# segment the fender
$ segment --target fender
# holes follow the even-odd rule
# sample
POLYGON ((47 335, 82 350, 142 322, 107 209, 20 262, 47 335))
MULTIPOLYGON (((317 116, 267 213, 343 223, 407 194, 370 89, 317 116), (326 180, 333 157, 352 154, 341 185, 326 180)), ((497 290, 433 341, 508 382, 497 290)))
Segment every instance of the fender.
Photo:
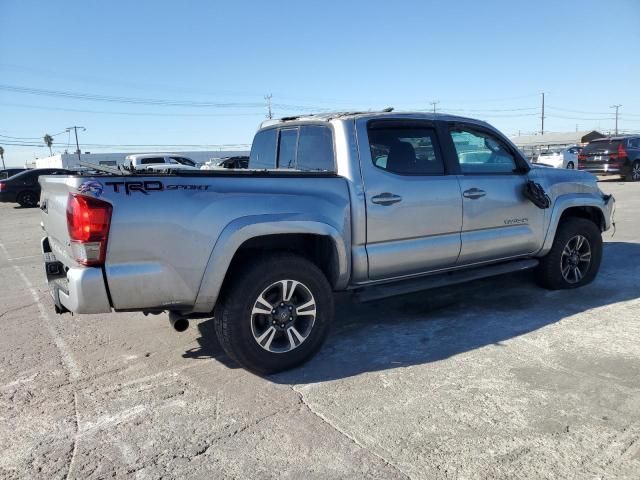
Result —
POLYGON ((276 234, 314 234, 331 237, 337 253, 338 267, 338 274, 336 289, 344 289, 348 283, 350 275, 350 251, 345 244, 345 235, 349 238, 350 232, 341 232, 336 228, 320 219, 307 217, 299 214, 269 214, 241 217, 229 223, 220 234, 211 253, 203 275, 193 310, 195 312, 211 312, 215 306, 222 284, 230 264, 237 251, 244 242, 253 238, 276 234))
POLYGON ((593 207, 598 208, 601 212, 605 221, 604 230, 608 230, 611 225, 611 218, 613 211, 613 200, 607 201, 603 198, 592 193, 572 193, 559 196, 554 200, 552 212, 550 216, 549 224, 543 245, 541 249, 536 256, 545 256, 551 249, 562 214, 568 209, 574 207, 593 207))

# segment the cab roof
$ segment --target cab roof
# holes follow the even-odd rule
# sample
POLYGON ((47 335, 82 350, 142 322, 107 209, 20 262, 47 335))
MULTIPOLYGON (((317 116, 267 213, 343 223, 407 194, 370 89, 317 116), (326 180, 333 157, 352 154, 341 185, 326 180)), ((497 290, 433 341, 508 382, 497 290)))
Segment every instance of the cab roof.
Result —
POLYGON ((433 113, 425 111, 416 111, 396 112, 391 108, 378 111, 343 111, 302 114, 300 115, 283 117, 279 119, 271 119, 263 121, 259 126, 262 128, 296 122, 328 122, 334 120, 348 120, 362 118, 397 118, 416 119, 446 121, 462 121, 478 123, 486 123, 481 120, 443 113, 433 113))

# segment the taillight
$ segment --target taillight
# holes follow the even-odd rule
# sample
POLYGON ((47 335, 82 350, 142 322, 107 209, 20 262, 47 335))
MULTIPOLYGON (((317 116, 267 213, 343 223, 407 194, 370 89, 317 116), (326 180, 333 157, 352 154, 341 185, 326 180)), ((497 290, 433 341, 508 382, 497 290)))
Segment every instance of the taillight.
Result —
POLYGON ((579 162, 583 162, 586 161, 588 155, 580 153, 577 158, 579 162))
POLYGON ((627 157, 627 153, 622 143, 621 142, 618 146, 617 153, 618 158, 622 159, 623 158, 627 157))
POLYGON ((106 247, 111 218, 112 208, 110 204, 101 200, 76 194, 70 194, 67 209, 67 223, 71 244, 71 248, 76 261, 84 265, 100 265, 104 263, 106 251, 106 247))
POLYGON ((2 182, 0 182, 0 192, 2 192, 4 190, 5 186, 6 185, 2 182))

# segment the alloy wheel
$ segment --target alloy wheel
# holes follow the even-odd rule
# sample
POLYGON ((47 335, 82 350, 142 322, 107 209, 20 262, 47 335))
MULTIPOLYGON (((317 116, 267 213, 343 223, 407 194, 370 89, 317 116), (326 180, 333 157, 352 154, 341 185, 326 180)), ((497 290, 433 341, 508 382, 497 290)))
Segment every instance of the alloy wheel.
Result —
POLYGON ((287 279, 274 282, 262 291, 255 302, 251 312, 251 329, 254 339, 263 349, 273 353, 286 353, 298 348, 309 336, 313 328, 316 318, 316 301, 309 288, 301 282, 294 280, 287 279))
POLYGON ((574 235, 566 244, 561 255, 560 265, 563 278, 570 284, 574 284, 580 282, 588 272, 591 264, 591 247, 587 238, 582 235, 574 235))

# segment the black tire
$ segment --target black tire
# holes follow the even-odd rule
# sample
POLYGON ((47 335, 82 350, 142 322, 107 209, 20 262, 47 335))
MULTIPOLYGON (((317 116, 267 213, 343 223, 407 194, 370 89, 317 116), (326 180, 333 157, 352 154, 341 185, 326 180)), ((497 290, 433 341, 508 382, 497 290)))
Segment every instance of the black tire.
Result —
POLYGON ((592 221, 584 218, 570 217, 563 221, 559 226, 551 249, 547 255, 542 258, 536 272, 537 281, 542 287, 553 290, 578 288, 592 282, 598 273, 602 256, 602 239, 599 227, 592 221), (583 239, 582 250, 578 251, 574 248, 580 241, 580 236, 587 240, 587 244, 585 248, 583 239), (589 263, 585 265, 582 257, 586 258, 586 248, 590 250, 589 263), (563 254, 565 248, 573 254, 563 254), (577 267, 580 276, 574 273, 577 267), (576 262, 576 267, 572 262, 576 262))
POLYGON ((628 172, 625 177, 625 180, 631 182, 640 181, 640 160, 635 160, 631 165, 628 172))
MULTIPOLYGON (((214 313, 214 323, 219 342, 227 354, 245 368, 259 374, 267 374, 289 369, 304 363, 317 352, 326 338, 334 316, 334 302, 331 287, 322 271, 313 263, 298 255, 284 252, 271 254, 265 257, 254 257, 245 261, 243 266, 226 282, 214 313), (301 282, 293 290, 290 305, 281 301, 286 293, 274 286, 285 280, 301 282), (268 297, 268 305, 277 309, 268 314, 254 313, 258 300, 261 296, 268 297), (312 321, 308 312, 295 302, 307 303, 312 300, 315 305, 315 316, 312 321), (288 330, 292 327, 307 334, 302 342, 288 330), (287 308, 295 318, 284 319, 278 315, 286 314, 287 308), (258 343, 261 335, 266 335, 267 346, 258 343), (268 349, 291 349, 277 353, 268 349), (272 329, 278 329, 274 334, 266 333, 272 329), (301 328, 299 322, 306 323, 301 328), (301 342, 292 347, 297 341, 301 342)), ((287 283, 284 289, 290 288, 294 283, 287 283)))
POLYGON ((575 169, 575 165, 573 161, 569 161, 566 168, 569 169, 575 169))
POLYGON ((27 208, 31 208, 37 206, 38 201, 37 194, 33 191, 28 190, 19 193, 16 198, 17 203, 22 207, 27 208))

